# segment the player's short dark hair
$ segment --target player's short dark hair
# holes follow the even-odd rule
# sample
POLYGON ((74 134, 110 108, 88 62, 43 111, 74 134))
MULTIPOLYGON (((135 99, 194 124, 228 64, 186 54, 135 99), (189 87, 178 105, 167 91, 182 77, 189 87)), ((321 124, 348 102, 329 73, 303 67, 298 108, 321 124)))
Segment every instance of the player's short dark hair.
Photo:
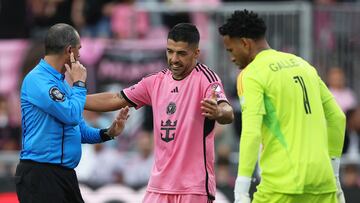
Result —
POLYGON ((80 41, 79 36, 76 30, 71 26, 67 24, 62 23, 58 23, 58 24, 53 25, 48 31, 45 38, 45 54, 57 54, 61 53, 64 49, 65 48, 70 45, 73 46, 80 44, 80 41))
POLYGON ((194 45, 198 45, 200 40, 200 35, 198 30, 195 25, 194 25, 190 23, 180 23, 176 25, 169 31, 167 40, 168 39, 174 40, 175 42, 179 42, 179 41, 194 45))
POLYGON ((237 10, 231 15, 231 17, 227 19, 226 23, 219 28, 219 33, 223 36, 227 35, 232 38, 240 38, 242 37, 254 39, 260 39, 265 37, 266 30, 266 26, 264 20, 257 15, 259 14, 252 12, 254 11, 249 11, 245 9, 245 10, 241 11, 237 10))

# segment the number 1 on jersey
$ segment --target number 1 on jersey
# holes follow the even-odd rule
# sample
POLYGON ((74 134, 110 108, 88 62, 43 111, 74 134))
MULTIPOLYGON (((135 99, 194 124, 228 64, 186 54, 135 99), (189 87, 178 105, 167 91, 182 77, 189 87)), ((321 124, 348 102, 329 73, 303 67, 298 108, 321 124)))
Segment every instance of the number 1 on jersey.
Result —
POLYGON ((307 93, 307 91, 303 78, 300 76, 294 76, 293 78, 295 81, 295 83, 299 83, 300 87, 301 86, 303 94, 303 98, 304 106, 306 114, 311 114, 311 110, 309 101, 307 93))

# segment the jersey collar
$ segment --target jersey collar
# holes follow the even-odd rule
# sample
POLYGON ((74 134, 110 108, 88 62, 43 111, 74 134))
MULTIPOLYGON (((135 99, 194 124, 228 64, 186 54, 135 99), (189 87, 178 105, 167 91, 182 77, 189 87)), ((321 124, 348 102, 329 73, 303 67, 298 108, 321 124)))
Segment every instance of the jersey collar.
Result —
POLYGON ((65 75, 60 73, 48 63, 43 59, 41 59, 39 65, 40 63, 41 68, 42 67, 51 74, 59 80, 64 80, 65 76, 65 75))
POLYGON ((261 57, 261 56, 271 52, 274 52, 276 50, 269 48, 271 49, 265 49, 259 52, 255 57, 256 58, 261 57))

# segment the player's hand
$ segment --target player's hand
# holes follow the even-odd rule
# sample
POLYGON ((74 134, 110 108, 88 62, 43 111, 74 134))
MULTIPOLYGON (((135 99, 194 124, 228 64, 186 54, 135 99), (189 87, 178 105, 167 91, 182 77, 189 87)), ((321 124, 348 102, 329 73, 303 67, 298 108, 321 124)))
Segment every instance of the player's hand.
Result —
POLYGON ((129 116, 129 107, 127 106, 121 109, 120 110, 116 118, 113 122, 111 126, 110 127, 107 132, 110 137, 115 137, 119 135, 123 130, 125 126, 125 123, 129 116))
POLYGON ((337 189, 336 195, 337 197, 338 203, 346 203, 343 191, 342 190, 340 182, 339 177, 336 177, 336 181, 337 189))
POLYGON ((338 157, 332 157, 331 160, 331 162, 334 174, 336 181, 337 190, 336 194, 338 201, 338 203, 345 203, 345 199, 341 186, 339 178, 340 162, 340 158, 338 157))
POLYGON ((250 203, 251 201, 249 195, 249 190, 251 182, 251 178, 250 177, 238 176, 235 182, 234 195, 235 200, 234 203, 250 203))
POLYGON ((218 106, 216 98, 215 90, 212 90, 211 96, 210 98, 206 98, 201 101, 201 107, 202 115, 212 120, 216 120, 217 118, 221 117, 221 112, 218 106))
POLYGON ((66 71, 68 72, 70 77, 73 82, 80 81, 78 80, 85 82, 87 77, 87 71, 85 67, 77 60, 75 58, 73 52, 71 52, 70 57, 71 68, 68 64, 65 64, 66 71))

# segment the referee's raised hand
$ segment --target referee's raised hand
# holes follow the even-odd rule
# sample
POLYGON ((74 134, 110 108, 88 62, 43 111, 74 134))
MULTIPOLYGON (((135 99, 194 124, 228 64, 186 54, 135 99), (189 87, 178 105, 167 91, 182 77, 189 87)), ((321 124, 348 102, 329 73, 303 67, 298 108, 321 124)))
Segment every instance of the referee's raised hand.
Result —
POLYGON ((65 64, 66 71, 68 72, 70 77, 73 82, 80 81, 85 82, 87 77, 87 71, 85 67, 77 60, 75 59, 74 54, 72 51, 70 54, 70 59, 71 67, 67 64, 65 64))
POLYGON ((127 106, 121 109, 120 110, 116 118, 113 122, 109 129, 108 130, 108 135, 113 138, 119 135, 123 130, 125 126, 125 123, 129 116, 128 111, 129 113, 129 107, 127 106))

